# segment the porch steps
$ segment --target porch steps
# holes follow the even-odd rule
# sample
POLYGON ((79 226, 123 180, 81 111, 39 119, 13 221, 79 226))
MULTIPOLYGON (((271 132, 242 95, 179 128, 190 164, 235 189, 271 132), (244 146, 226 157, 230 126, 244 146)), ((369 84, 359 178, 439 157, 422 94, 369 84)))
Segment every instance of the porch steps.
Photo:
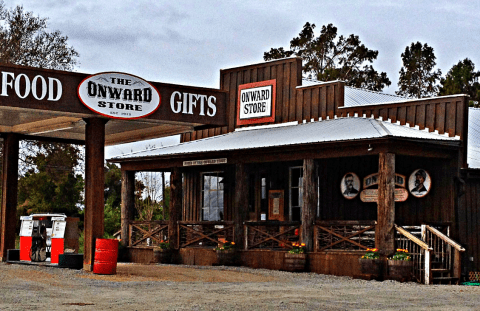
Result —
POLYGON ((442 284, 448 285, 457 284, 459 279, 455 277, 434 277, 433 280, 433 284, 441 285, 442 284))
POLYGON ((458 284, 459 280, 458 278, 454 277, 451 276, 451 270, 444 267, 442 262, 432 262, 432 266, 436 268, 431 268, 432 278, 432 284, 443 285, 441 284, 447 285, 458 284))
MULTIPOLYGON (((459 284, 460 280, 458 276, 455 276, 453 268, 452 261, 454 255, 452 251, 455 251, 455 246, 458 251, 462 251, 464 250, 455 242, 449 238, 449 227, 444 225, 439 224, 434 226, 430 225, 414 226, 404 226, 403 228, 416 238, 430 246, 431 252, 431 266, 430 284, 459 284)), ((426 272, 421 268, 417 270, 422 276, 426 272)), ((396 240, 403 242, 405 237, 396 240)))

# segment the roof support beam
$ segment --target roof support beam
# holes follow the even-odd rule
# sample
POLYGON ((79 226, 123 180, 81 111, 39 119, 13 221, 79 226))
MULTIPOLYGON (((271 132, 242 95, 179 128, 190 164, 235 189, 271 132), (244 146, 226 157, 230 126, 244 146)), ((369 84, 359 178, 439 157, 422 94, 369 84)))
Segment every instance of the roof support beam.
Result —
POLYGON ((1 221, 0 230, 0 261, 7 261, 7 249, 15 249, 16 210, 17 203, 18 171, 19 139, 18 135, 12 134, 7 134, 4 139, 3 158, 2 191, 1 211, 0 216, 1 221))
POLYGON ((303 202, 301 218, 302 222, 301 233, 301 238, 302 242, 306 244, 307 251, 312 251, 314 242, 313 231, 314 224, 317 204, 318 200, 318 194, 317 190, 318 182, 316 164, 314 159, 303 159, 303 202))
POLYGON ((86 128, 85 133, 86 137, 85 158, 85 207, 84 228, 84 270, 91 271, 93 270, 95 247, 95 239, 103 237, 104 229, 104 157, 105 125, 107 120, 99 118, 89 118, 84 120, 86 121, 86 128))
POLYGON ((377 213, 377 225, 375 237, 375 242, 376 248, 378 248, 382 255, 388 256, 393 254, 395 250, 394 232, 395 214, 395 203, 394 199, 395 187, 395 153, 379 153, 379 166, 378 170, 379 174, 377 213))

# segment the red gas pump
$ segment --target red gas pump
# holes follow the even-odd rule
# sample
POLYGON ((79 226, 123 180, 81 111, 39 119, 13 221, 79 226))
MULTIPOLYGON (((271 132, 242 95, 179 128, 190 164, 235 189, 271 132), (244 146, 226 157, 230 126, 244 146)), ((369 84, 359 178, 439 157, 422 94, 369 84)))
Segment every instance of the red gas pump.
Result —
POLYGON ((52 264, 58 264, 59 260, 59 255, 65 252, 78 253, 78 218, 72 218, 62 214, 34 214, 29 216, 21 216, 20 243, 20 261, 42 262, 46 261, 52 264))

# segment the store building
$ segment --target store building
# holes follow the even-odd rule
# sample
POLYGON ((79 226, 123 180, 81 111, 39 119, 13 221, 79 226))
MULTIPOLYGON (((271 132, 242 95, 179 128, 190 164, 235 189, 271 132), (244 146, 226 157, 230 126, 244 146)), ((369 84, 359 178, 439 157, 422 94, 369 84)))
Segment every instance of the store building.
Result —
POLYGON ((146 236, 158 240, 168 238, 179 252, 178 261, 186 264, 209 265, 217 263, 214 247, 227 241, 236 241, 239 264, 257 268, 283 269, 284 255, 296 242, 305 242, 308 254, 307 270, 320 273, 355 276, 359 274, 359 258, 367 248, 377 247, 383 255, 389 256, 398 248, 408 248, 415 258, 415 276, 419 282, 455 282, 480 268, 479 242, 476 188, 480 186, 474 151, 471 141, 478 146, 476 137, 477 109, 469 114, 468 97, 464 95, 447 96, 423 99, 411 99, 347 87, 342 81, 322 82, 302 79, 300 58, 290 58, 281 60, 221 70, 220 90, 227 92, 226 118, 228 125, 183 134, 179 145, 137 152, 108 160, 121 165, 123 180, 122 233, 132 261, 149 262, 153 251, 144 244, 146 236), (132 220, 134 175, 136 171, 171 171, 171 194, 170 217, 168 222, 137 223, 132 220))

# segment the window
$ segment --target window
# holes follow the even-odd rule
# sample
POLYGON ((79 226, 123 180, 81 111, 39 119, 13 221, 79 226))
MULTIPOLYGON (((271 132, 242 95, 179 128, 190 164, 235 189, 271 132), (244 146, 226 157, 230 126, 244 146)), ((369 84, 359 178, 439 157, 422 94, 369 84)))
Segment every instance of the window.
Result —
POLYGON ((224 195, 223 172, 207 172, 202 174, 202 212, 201 219, 204 221, 219 221, 224 219, 224 195))
POLYGON ((301 221, 301 208, 303 204, 303 166, 297 167, 290 167, 289 170, 289 221, 301 221))

